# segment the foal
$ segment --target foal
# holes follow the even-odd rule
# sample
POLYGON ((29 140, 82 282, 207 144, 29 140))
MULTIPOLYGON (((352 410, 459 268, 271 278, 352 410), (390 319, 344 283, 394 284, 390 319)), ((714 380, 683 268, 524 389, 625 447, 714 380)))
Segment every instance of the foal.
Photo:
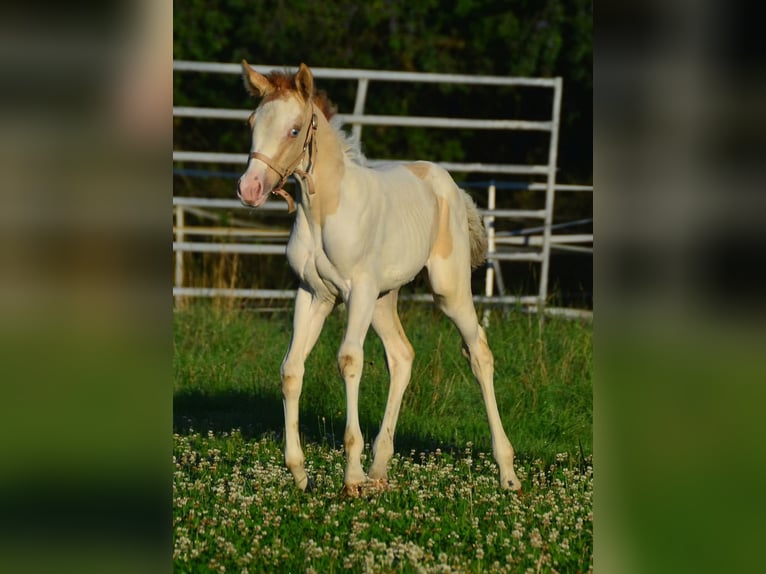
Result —
POLYGON ((484 400, 491 434, 493 455, 499 467, 501 487, 516 490, 522 486, 513 468, 514 451, 502 427, 493 388, 493 357, 474 310, 470 285, 471 268, 484 262, 486 247, 483 225, 473 202, 441 167, 427 162, 396 164, 370 169, 359 152, 329 120, 327 101, 315 94, 312 72, 303 63, 294 77, 275 72, 263 77, 242 60, 243 77, 246 90, 262 100, 250 119, 252 142, 248 166, 238 183, 237 195, 246 206, 259 207, 272 192, 285 198, 295 217, 287 248, 287 259, 300 281, 296 297, 292 338, 281 368, 285 426, 285 461, 298 488, 305 490, 309 484, 299 437, 299 402, 306 360, 319 335, 326 317, 341 300, 347 307, 348 321, 338 356, 338 366, 346 388, 347 418, 344 439, 347 461, 344 477, 345 491, 353 493, 368 480, 386 481, 388 463, 393 453, 393 437, 403 395, 410 379, 414 352, 402 328, 396 308, 399 289, 426 267, 437 306, 454 322, 460 332, 484 400), (358 395, 363 363, 363 343, 370 324, 383 342, 391 380, 382 426, 373 445, 373 460, 367 477, 360 463, 363 441, 358 415, 358 395), (296 175, 302 186, 296 202, 282 188, 289 175, 296 175))

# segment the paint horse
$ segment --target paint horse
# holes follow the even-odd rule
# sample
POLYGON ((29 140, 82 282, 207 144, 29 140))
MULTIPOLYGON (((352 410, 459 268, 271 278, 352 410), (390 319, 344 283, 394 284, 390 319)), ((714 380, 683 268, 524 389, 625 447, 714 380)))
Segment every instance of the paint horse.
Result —
POLYGON ((299 402, 306 359, 316 342, 328 314, 342 301, 347 307, 348 322, 338 355, 338 367, 346 388, 347 416, 344 438, 347 461, 344 477, 344 491, 353 494, 366 484, 384 485, 403 394, 410 380, 414 351, 404 332, 397 311, 398 290, 426 267, 436 304, 457 326, 484 400, 501 487, 516 490, 522 487, 513 467, 514 450, 502 427, 493 387, 493 357, 473 305, 470 281, 472 269, 485 260, 486 236, 475 204, 443 168, 428 162, 401 163, 375 168, 367 167, 357 144, 345 136, 337 122, 329 123, 333 111, 323 93, 315 93, 312 71, 303 63, 295 75, 274 72, 264 77, 242 60, 244 87, 261 101, 249 120, 252 140, 247 169, 239 180, 237 195, 246 206, 260 207, 271 193, 282 196, 295 216, 287 248, 287 259, 300 281, 295 302, 293 336, 280 370, 285 420, 285 461, 299 490, 310 486, 299 438, 299 402), (374 457, 367 476, 360 463, 363 441, 358 415, 358 395, 363 366, 363 343, 370 324, 383 342, 390 379, 389 393, 380 429, 372 447, 374 457), (301 183, 295 201, 282 187, 291 174, 301 183))

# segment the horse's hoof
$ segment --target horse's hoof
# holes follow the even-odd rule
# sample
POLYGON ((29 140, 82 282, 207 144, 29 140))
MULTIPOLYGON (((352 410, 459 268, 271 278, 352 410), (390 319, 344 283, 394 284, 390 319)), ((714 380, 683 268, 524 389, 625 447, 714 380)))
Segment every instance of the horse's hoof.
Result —
POLYGON ((309 477, 307 477, 307 480, 304 492, 308 494, 312 493, 315 491, 316 485, 314 481, 309 477))
POLYGON ((344 485, 344 486, 341 492, 341 496, 345 498, 358 498, 361 493, 362 484, 355 484, 353 485, 344 485))
POLYGON ((522 485, 520 481, 514 483, 514 480, 506 480, 501 482, 501 488, 504 490, 508 490, 518 493, 516 494, 521 494, 522 489, 522 485))
POLYGON ((361 496, 370 496, 388 490, 388 483, 386 479, 368 479, 367 481, 351 485, 344 485, 341 495, 347 498, 358 498, 361 496))
POLYGON ((372 490, 378 492, 382 492, 388 490, 388 483, 386 478, 379 479, 370 479, 365 485, 367 489, 372 490))
POLYGON ((304 492, 311 492, 315 486, 314 483, 308 475, 304 475, 303 479, 295 479, 295 486, 299 491, 304 492))

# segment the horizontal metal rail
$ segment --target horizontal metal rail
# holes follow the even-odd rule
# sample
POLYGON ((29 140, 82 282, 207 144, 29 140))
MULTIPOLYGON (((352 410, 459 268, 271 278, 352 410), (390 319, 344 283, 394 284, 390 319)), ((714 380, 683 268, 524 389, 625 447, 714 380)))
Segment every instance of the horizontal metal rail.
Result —
MULTIPOLYGON (((247 289, 225 288, 173 287, 173 297, 227 297, 261 299, 274 299, 293 300, 296 295, 296 290, 247 289)), ((474 296, 474 302, 478 304, 493 305, 523 305, 522 311, 528 313, 538 313, 537 304, 539 300, 536 296, 498 296, 494 297, 474 296)), ((562 317, 572 319, 592 320, 593 312, 589 310, 550 307, 545 306, 544 311, 545 316, 562 317)), ((429 294, 401 294, 399 299, 404 301, 425 302, 433 302, 433 296, 429 294)))
POLYGON ((480 216, 494 216, 504 218, 531 218, 544 219, 546 215, 545 210, 530 210, 498 209, 489 210, 479 209, 480 216))
MULTIPOLYGON (((245 243, 221 243, 178 241, 173 241, 173 252, 196 253, 216 253, 220 254, 227 253, 273 255, 286 255, 287 243, 278 244, 270 243, 259 243, 255 244, 245 243)), ((543 255, 538 252, 498 252, 487 252, 487 259, 496 261, 541 262, 543 255)), ((185 229, 184 234, 191 233, 185 229)))
MULTIPOLYGON (((560 191, 585 192, 593 192, 594 190, 593 185, 582 185, 560 184, 556 183, 553 188, 558 192, 560 191)), ((547 184, 541 183, 530 183, 526 189, 537 191, 543 191, 547 190, 547 184)))
POLYGON ((585 247, 570 245, 556 244, 552 242, 550 247, 559 251, 567 251, 576 253, 587 254, 593 255, 594 251, 592 247, 585 247))
POLYGON ((183 233, 186 235, 192 235, 218 237, 241 237, 270 238, 287 239, 290 233, 290 229, 280 230, 270 230, 254 228, 230 227, 219 227, 187 226, 181 227, 173 226, 173 233, 183 233))
MULTIPOLYGON (((472 180, 468 181, 457 182, 459 186, 466 189, 471 188, 473 189, 478 188, 485 189, 490 185, 494 183, 498 190, 518 190, 547 191, 547 184, 543 183, 527 182, 509 182, 481 181, 472 180)), ((173 170, 174 175, 193 177, 208 178, 237 179, 242 175, 242 171, 223 171, 175 167, 173 170)), ((582 185, 558 184, 554 186, 557 193, 562 192, 593 192, 593 185, 582 185)), ((375 160, 370 160, 372 164, 375 160)))
POLYGON ((543 254, 538 252, 489 252, 487 255, 487 259, 491 261, 514 261, 521 262, 525 261, 530 262, 542 262, 543 258, 543 254))
POLYGON ((173 241, 173 252, 198 252, 219 253, 266 254, 285 255, 287 246, 284 244, 279 245, 271 244, 252 244, 230 243, 183 242, 173 241))
MULTIPOLYGON (((419 116, 405 116, 354 114, 339 114, 335 115, 345 124, 412 127, 496 130, 527 130, 548 131, 552 130, 552 122, 546 122, 519 120, 493 119, 452 118, 419 116)), ((234 120, 246 121, 252 112, 247 110, 189 107, 173 107, 173 117, 234 120)))
MULTIPOLYGON (((192 210, 196 208, 211 209, 236 209, 240 210, 253 211, 255 208, 245 205, 240 200, 227 199, 205 198, 179 197, 173 197, 173 206, 188 208, 192 210)), ((267 201, 256 209, 259 211, 280 212, 287 213, 285 203, 276 200, 267 201)))
POLYGON ((187 287, 173 287, 173 296, 213 297, 233 297, 244 298, 267 299, 294 299, 296 294, 295 290, 250 289, 222 288, 187 287))
MULTIPOLYGON (((290 229, 278 230, 268 230, 249 228, 189 226, 179 227, 173 226, 173 234, 182 233, 188 236, 232 237, 288 240, 290 229)), ((497 237, 496 242, 499 245, 522 246, 542 246, 544 236, 538 235, 531 236, 497 237)), ((574 243, 584 243, 593 242, 593 234, 573 234, 568 235, 551 235, 550 240, 552 244, 556 244, 561 246, 574 243)), ((215 244, 219 245, 229 245, 227 244, 215 244)))
MULTIPOLYGON (((187 235, 216 236, 223 237, 264 237, 286 239, 290 233, 290 229, 263 229, 248 227, 222 227, 200 226, 187 226, 181 227, 173 226, 173 233, 181 232, 187 235)), ((499 244, 524 246, 525 245, 537 246, 542 244, 542 235, 511 236, 505 237, 498 234, 495 241, 499 244)), ((593 242, 593 234, 562 234, 558 235, 551 235, 551 242, 562 244, 593 242)), ((488 211, 487 213, 491 215, 496 212, 488 211)))
MULTIPOLYGON (((539 302, 538 296, 512 296, 506 295, 490 296, 474 295, 472 300, 476 303, 485 304, 501 304, 506 305, 510 304, 535 305, 539 302)), ((433 302, 433 295, 429 293, 408 293, 404 294, 400 294, 399 299, 408 301, 423 302, 433 302)))
MULTIPOLYGON (((364 79, 378 81, 434 83, 456 83, 478 85, 543 87, 548 88, 556 87, 556 78, 537 78, 494 76, 482 76, 459 74, 427 73, 357 69, 341 69, 317 67, 311 67, 312 75, 317 78, 348 80, 355 80, 364 79)), ((242 75, 241 63, 222 63, 173 60, 173 71, 219 73, 223 74, 242 75)), ((276 70, 285 70, 283 65, 250 65, 253 69, 263 74, 276 70)))
MULTIPOLYGON (((449 171, 525 175, 543 175, 548 173, 548 167, 544 165, 519 165, 497 164, 469 163, 445 162, 433 162, 449 171)), ((248 154, 242 153, 202 152, 179 151, 173 150, 173 161, 181 161, 203 163, 213 163, 246 165, 248 160, 248 154)), ((404 160, 395 160, 384 159, 367 161, 371 166, 382 165, 388 165, 394 163, 402 163, 404 160)))
MULTIPOLYGON (((223 208, 246 209, 248 208, 238 200, 230 199, 206 198, 186 197, 174 196, 172 199, 173 206, 189 206, 215 208, 223 208)), ((268 205, 268 202, 259 208, 262 209, 268 205)))
MULTIPOLYGON (((229 199, 196 198, 188 197, 174 197, 172 199, 172 206, 217 208, 246 210, 253 211, 255 208, 242 204, 239 200, 229 199)), ((479 208, 478 211, 481 216, 492 216, 512 218, 540 218, 544 217, 545 210, 518 210, 496 209, 492 210, 479 208)), ((285 204, 280 200, 275 199, 271 201, 267 201, 261 206, 256 210, 281 211, 285 211, 285 204)))
POLYGON ((553 127, 551 122, 532 121, 524 120, 494 119, 447 118, 420 116, 361 115, 355 114, 338 114, 341 120, 345 123, 368 125, 414 127, 464 129, 517 130, 550 131, 553 127))
POLYGON ((204 163, 238 164, 245 165, 248 160, 248 154, 240 153, 203 152, 197 152, 181 151, 173 150, 173 161, 182 161, 204 163))
MULTIPOLYGON (((554 307, 546 306, 543 310, 543 314, 548 317, 555 317, 573 320, 592 321, 593 319, 593 311, 585 309, 578 309, 554 307)), ((522 308, 521 312, 531 313, 532 314, 539 313, 539 308, 535 306, 531 306, 526 308, 522 308)))
POLYGON ((247 121, 253 110, 213 108, 199 107, 173 106, 173 117, 181 117, 205 119, 213 119, 234 120, 247 121))
MULTIPOLYGON (((173 287, 173 296, 217 297, 224 296, 247 298, 295 299, 296 290, 247 289, 225 288, 184 287, 173 287)), ((490 297, 475 295, 474 303, 489 304, 509 304, 536 305, 539 300, 537 296, 502 296, 490 297)), ((429 293, 403 293, 399 295, 400 300, 419 302, 433 302, 433 295, 429 293)))
MULTIPOLYGON (((504 245, 525 246, 538 246, 542 245, 543 239, 543 235, 512 236, 506 237, 498 235, 494 241, 498 244, 504 245)), ((593 243, 593 234, 562 234, 560 235, 551 235, 550 238, 551 243, 563 244, 578 243, 593 243)))

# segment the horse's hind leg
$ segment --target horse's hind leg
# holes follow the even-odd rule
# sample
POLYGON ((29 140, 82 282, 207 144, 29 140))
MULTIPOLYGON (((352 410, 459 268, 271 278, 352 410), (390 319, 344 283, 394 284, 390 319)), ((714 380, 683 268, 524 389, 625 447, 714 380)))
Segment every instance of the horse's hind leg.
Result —
POLYGON ((302 387, 305 361, 318 338, 325 320, 334 307, 334 303, 312 296, 305 288, 300 287, 296 296, 293 331, 291 342, 281 367, 281 376, 285 425, 285 464, 293 475, 296 486, 302 490, 306 489, 309 483, 304 464, 304 456, 300 445, 299 428, 299 400, 302 387))
POLYGON ((459 253, 452 253, 452 257, 445 258, 434 256, 427 265, 431 284, 437 305, 455 324, 460 332, 469 355, 471 369, 480 386, 485 406, 491 434, 493 455, 499 467, 501 487, 516 490, 521 489, 521 484, 515 473, 513 465, 514 453, 512 446, 503 428, 496 401, 493 382, 494 370, 492 353, 487 343, 486 334, 479 324, 473 303, 470 286, 470 267, 466 256, 462 262, 459 253))
POLYGON ((369 477, 376 480, 386 480, 388 463, 393 453, 393 439, 403 395, 410 380, 414 352, 404 333, 397 311, 398 289, 388 293, 377 301, 372 321, 372 325, 384 345, 390 378, 390 385, 386 407, 380 430, 372 446, 374 458, 369 471, 369 477))

